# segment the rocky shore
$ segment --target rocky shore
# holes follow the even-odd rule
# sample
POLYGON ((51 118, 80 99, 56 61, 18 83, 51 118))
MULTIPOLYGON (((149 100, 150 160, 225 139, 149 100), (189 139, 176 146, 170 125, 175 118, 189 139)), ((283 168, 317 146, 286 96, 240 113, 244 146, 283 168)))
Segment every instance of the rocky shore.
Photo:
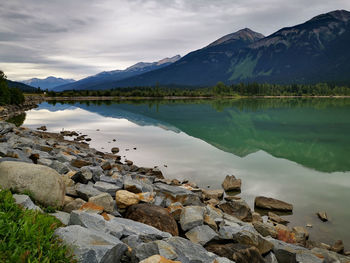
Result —
POLYGON ((0 106, 0 120, 6 120, 10 118, 21 114, 30 109, 35 108, 42 102, 46 99, 42 96, 27 96, 25 97, 25 101, 23 104, 19 105, 12 105, 0 106))
POLYGON ((193 182, 165 179, 160 169, 139 167, 129 160, 123 163, 115 146, 110 153, 101 152, 89 147, 84 137, 74 141, 80 134, 65 131, 61 134, 32 130, 23 127, 17 128, 13 125, 5 122, 0 122, 0 187, 15 190, 18 194, 14 195, 17 203, 27 209, 42 210, 35 203, 56 208, 56 213, 51 213, 65 225, 56 230, 56 235, 67 244, 71 246, 80 262, 135 262, 152 263, 156 262, 211 263, 226 263, 233 262, 242 263, 337 262, 350 262, 349 252, 344 251, 344 246, 341 241, 329 245, 309 240, 308 230, 303 227, 289 228, 285 219, 277 213, 294 210, 292 205, 282 201, 262 196, 255 199, 255 208, 264 209, 263 215, 253 211, 245 201, 234 195, 230 195, 230 191, 240 191, 242 181, 234 176, 227 176, 222 184, 222 189, 212 190, 201 189, 193 182), (24 193, 31 193, 32 200, 24 193))

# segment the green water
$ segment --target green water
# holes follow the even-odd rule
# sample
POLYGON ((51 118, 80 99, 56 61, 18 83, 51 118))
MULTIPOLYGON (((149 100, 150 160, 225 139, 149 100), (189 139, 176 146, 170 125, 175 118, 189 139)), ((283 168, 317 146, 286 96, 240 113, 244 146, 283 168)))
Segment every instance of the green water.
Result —
POLYGON ((36 109, 29 111, 24 124, 30 127, 45 125, 52 131, 58 131, 63 128, 78 130, 89 135, 92 139, 91 146, 101 150, 108 150, 113 146, 120 146, 121 154, 134 161, 137 165, 150 166, 158 165, 167 177, 193 180, 203 187, 219 188, 226 174, 234 174, 243 180, 242 196, 253 207, 254 196, 265 195, 281 199, 293 203, 295 208, 293 215, 287 216, 291 221, 291 226, 311 223, 314 227, 310 230, 312 239, 330 243, 337 239, 343 239, 348 247, 350 243, 350 210, 347 203, 350 199, 350 99, 243 99, 239 100, 131 101, 116 102, 58 103, 54 105, 43 103, 36 109), (326 209, 331 219, 328 223, 321 223, 314 213, 326 209), (111 142, 116 137, 116 143, 111 142))

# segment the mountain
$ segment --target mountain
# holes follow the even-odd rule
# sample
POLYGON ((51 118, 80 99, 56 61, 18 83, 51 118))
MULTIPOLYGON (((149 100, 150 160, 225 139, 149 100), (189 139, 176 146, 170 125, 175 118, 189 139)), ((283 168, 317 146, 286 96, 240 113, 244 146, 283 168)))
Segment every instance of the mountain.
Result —
POLYGON ((28 80, 22 81, 25 84, 35 87, 39 87, 43 90, 47 90, 45 89, 51 90, 55 87, 66 84, 75 82, 75 80, 73 79, 68 79, 58 78, 51 76, 48 77, 44 79, 34 78, 28 80))
POLYGON ((34 92, 38 89, 36 88, 31 86, 23 83, 9 80, 6 80, 9 88, 17 88, 23 91, 24 92, 31 93, 29 92, 34 92))
POLYGON ((222 81, 228 84, 242 82, 278 83, 282 84, 293 83, 315 83, 319 82, 350 83, 350 51, 349 47, 350 39, 350 12, 343 10, 339 10, 317 16, 302 24, 281 29, 269 36, 265 37, 248 29, 244 29, 219 39, 206 47, 188 54, 178 61, 168 67, 116 82, 114 85, 119 87, 134 86, 149 86, 157 83, 165 85, 177 85, 210 86, 222 81))
POLYGON ((231 59, 238 54, 239 50, 265 37, 264 36, 247 28, 246 28, 236 32, 225 36, 205 47, 196 51, 190 53, 168 67, 117 82, 115 85, 120 87, 131 86, 146 86, 155 85, 156 83, 165 84, 204 86, 215 84, 219 81, 225 81, 231 76, 227 70, 231 65, 231 59))
POLYGON ((165 58, 156 62, 140 62, 123 70, 105 71, 93 76, 88 77, 73 83, 63 85, 59 86, 54 89, 55 91, 72 90, 72 89, 79 90, 87 90, 108 89, 115 88, 114 84, 116 81, 135 76, 158 69, 163 68, 179 60, 181 58, 180 54, 170 58, 165 58))

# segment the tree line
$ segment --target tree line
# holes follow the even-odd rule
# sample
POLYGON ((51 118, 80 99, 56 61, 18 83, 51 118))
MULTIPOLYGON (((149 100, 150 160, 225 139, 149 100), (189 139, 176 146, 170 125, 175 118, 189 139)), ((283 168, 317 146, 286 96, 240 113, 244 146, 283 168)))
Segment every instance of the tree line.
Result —
POLYGON ((218 84, 212 87, 204 88, 190 88, 162 87, 158 85, 154 87, 142 87, 118 88, 107 90, 72 90, 59 92, 47 91, 48 96, 53 97, 103 97, 101 96, 110 97, 209 97, 232 96, 350 96, 350 88, 347 86, 340 86, 333 84, 322 83, 316 84, 295 84, 287 85, 271 84, 249 83, 242 83, 229 85, 219 82, 218 84))
POLYGON ((23 103, 25 99, 23 94, 21 90, 17 88, 9 88, 6 79, 6 77, 3 71, 0 71, 0 105, 7 105, 11 104, 18 105, 23 103))

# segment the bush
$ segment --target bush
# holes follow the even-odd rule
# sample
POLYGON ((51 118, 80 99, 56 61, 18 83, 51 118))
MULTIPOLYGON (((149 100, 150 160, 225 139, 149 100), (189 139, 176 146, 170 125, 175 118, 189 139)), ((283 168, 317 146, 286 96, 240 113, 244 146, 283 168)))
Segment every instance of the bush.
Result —
POLYGON ((56 228, 62 225, 57 219, 52 216, 35 211, 22 209, 16 204, 10 191, 0 191, 0 262, 62 262, 76 262, 69 248, 62 243, 53 235, 56 228))

